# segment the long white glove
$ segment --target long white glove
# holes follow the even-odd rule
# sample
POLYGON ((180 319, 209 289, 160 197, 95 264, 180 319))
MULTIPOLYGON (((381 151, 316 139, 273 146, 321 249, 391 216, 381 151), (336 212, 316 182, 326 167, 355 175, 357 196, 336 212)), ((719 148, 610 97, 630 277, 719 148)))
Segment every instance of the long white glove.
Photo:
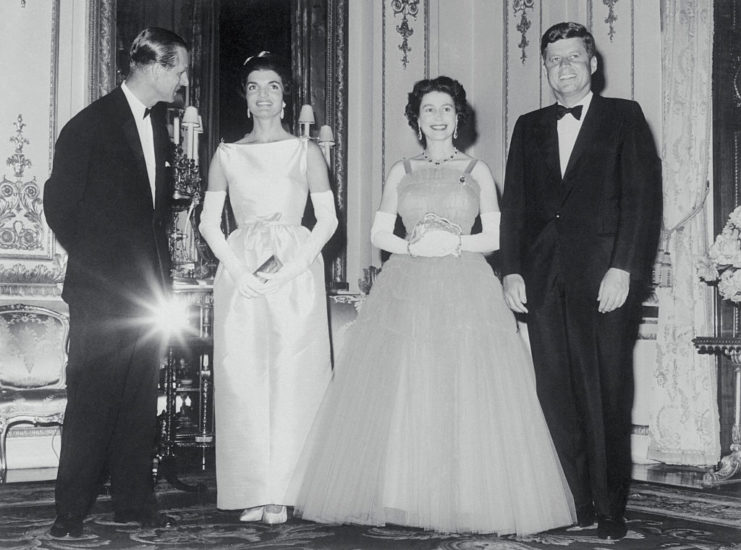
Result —
POLYGON ((230 248, 220 227, 221 217, 226 196, 226 191, 206 191, 199 226, 199 230, 214 254, 223 264, 231 278, 235 281, 240 293, 247 297, 255 297, 263 293, 263 283, 249 272, 246 266, 239 259, 230 248))
POLYGON ((376 247, 389 252, 397 254, 409 254, 407 241, 397 236, 393 233, 397 216, 396 214, 391 214, 380 210, 376 212, 371 229, 371 242, 376 247))
POLYGON ((329 190, 318 192, 314 192, 310 194, 314 211, 316 222, 307 240, 299 249, 294 257, 285 262, 282 268, 274 273, 267 273, 261 274, 267 281, 264 288, 266 294, 273 293, 284 284, 307 270, 319 255, 325 245, 333 235, 338 225, 335 209, 333 193, 329 190))
POLYGON ((464 251, 486 253, 492 252, 498 250, 500 246, 500 230, 499 228, 501 216, 501 212, 495 211, 480 214, 482 226, 482 232, 472 235, 465 235, 461 236, 461 249, 464 251))
POLYGON ((429 257, 442 257, 450 255, 459 256, 461 248, 461 236, 452 232, 443 230, 428 230, 416 241, 410 242, 409 247, 410 254, 414 256, 429 257))

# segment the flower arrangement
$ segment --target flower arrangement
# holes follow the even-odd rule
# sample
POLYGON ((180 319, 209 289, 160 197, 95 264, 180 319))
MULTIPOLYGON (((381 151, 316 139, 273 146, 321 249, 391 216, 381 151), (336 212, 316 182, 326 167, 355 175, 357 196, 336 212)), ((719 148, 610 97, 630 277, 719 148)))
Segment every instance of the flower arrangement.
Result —
POLYGON ((717 236, 704 257, 700 259, 697 268, 699 278, 709 283, 717 283, 718 290, 722 298, 737 303, 741 302, 741 205, 732 211, 721 233, 717 236))

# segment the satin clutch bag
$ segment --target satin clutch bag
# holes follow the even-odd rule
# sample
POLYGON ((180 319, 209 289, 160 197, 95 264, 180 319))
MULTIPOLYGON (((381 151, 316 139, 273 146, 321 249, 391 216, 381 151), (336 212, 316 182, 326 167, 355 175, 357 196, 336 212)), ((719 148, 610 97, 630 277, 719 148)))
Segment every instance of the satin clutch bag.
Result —
POLYGON ((271 255, 270 257, 257 268, 252 272, 255 276, 263 281, 268 280, 260 276, 260 273, 274 273, 280 270, 283 266, 282 262, 275 255, 271 255))

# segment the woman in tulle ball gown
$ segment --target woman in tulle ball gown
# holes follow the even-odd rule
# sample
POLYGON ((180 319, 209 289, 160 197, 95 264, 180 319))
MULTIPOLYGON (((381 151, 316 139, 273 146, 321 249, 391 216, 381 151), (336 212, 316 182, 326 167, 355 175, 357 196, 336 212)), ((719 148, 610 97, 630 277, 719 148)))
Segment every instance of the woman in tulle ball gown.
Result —
POLYGON ((389 173, 370 234, 374 245, 391 253, 346 337, 330 385, 297 468, 295 515, 318 522, 375 525, 394 524, 447 532, 471 532, 521 535, 574 524, 574 504, 536 396, 532 361, 512 313, 504 303, 501 286, 483 255, 498 248, 500 215, 494 181, 487 165, 456 149, 453 141, 468 112, 464 88, 452 78, 443 76, 415 83, 405 113, 424 148, 421 154, 395 163, 389 173), (393 234, 397 213, 401 216, 408 234, 406 240, 393 234), (469 234, 477 214, 481 218, 482 232, 469 234))
POLYGON ((214 392, 216 447, 217 508, 243 510, 240 520, 282 524, 287 518, 286 506, 293 504, 286 492, 304 441, 331 376, 331 366, 322 249, 338 226, 324 158, 318 146, 307 138, 297 138, 283 128, 282 120, 291 78, 286 66, 275 56, 264 51, 244 62, 241 79, 249 116, 254 120, 253 129, 238 142, 219 145, 210 164, 208 185, 199 230, 220 262, 214 281, 214 392), (226 239, 220 228, 223 206, 228 192, 237 227, 226 239), (317 221, 311 231, 300 225, 309 194, 317 221))

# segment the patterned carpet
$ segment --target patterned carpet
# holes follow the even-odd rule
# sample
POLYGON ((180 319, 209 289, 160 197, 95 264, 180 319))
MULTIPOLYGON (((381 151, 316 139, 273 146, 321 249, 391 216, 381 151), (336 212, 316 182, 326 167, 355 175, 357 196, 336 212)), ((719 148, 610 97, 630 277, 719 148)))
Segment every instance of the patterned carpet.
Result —
MULTIPOLYGON (((497 550, 560 549, 574 550, 597 549, 664 549, 741 550, 741 498, 643 483, 635 483, 630 500, 628 518, 629 531, 626 538, 617 542, 598 540, 595 529, 578 531, 563 529, 523 538, 480 535, 449 535, 390 526, 382 528, 320 525, 293 519, 281 526, 239 523, 237 512, 218 511, 215 507, 215 496, 212 489, 201 495, 176 491, 163 483, 157 488, 161 508, 177 520, 177 527, 139 530, 136 526, 113 523, 109 500, 102 496, 86 523, 82 539, 53 539, 47 534, 54 517, 52 483, 44 482, 12 484, 0 487, 0 548, 73 550, 86 549, 173 549, 184 550, 210 548, 249 549, 381 550, 398 549, 421 550, 497 550)), ((206 480, 209 487, 213 487, 212 481, 206 480)))

